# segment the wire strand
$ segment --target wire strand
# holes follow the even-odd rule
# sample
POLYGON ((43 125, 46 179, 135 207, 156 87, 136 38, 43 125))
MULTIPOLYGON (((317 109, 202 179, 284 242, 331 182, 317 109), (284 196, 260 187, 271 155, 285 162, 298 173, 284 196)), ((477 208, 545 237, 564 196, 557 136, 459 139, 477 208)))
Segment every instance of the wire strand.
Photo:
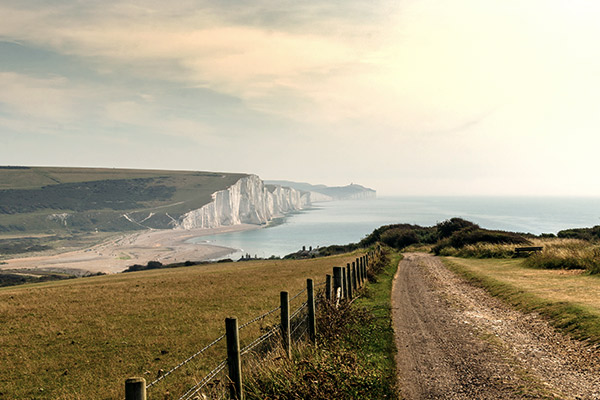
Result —
POLYGON ((227 364, 227 360, 223 360, 216 368, 211 371, 199 382, 191 388, 177 400, 186 400, 190 398, 199 391, 207 384, 219 373, 224 369, 227 364))
POLYGON ((257 321, 265 318, 271 314, 279 310, 281 307, 279 306, 251 320, 241 325, 238 329, 240 330, 257 321))
POLYGON ((226 335, 224 334, 194 354, 184 361, 179 364, 178 365, 159 377, 151 383, 146 386, 146 390, 150 388, 162 380, 175 371, 189 362, 193 359, 221 341, 226 335))
POLYGON ((289 299, 290 303, 292 301, 302 294, 308 290, 306 288, 302 290, 295 295, 291 298, 289 299))
POLYGON ((251 343, 246 346, 242 349, 240 351, 240 355, 243 355, 247 353, 256 347, 260 344, 265 341, 271 337, 280 329, 280 325, 277 325, 272 329, 268 332, 256 339, 251 343))
POLYGON ((290 317, 290 321, 292 319, 296 316, 307 306, 308 302, 304 302, 301 306, 292 313, 290 317))

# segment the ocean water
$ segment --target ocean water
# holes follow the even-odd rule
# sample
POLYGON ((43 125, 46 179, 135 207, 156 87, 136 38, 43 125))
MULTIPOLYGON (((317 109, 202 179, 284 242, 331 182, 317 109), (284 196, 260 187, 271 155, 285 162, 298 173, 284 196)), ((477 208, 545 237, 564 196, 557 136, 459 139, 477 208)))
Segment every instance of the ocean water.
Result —
POLYGON ((453 217, 460 217, 476 223, 485 228, 534 233, 555 233, 562 229, 600 225, 600 198, 486 197, 381 197, 373 200, 354 200, 317 203, 310 209, 289 215, 278 224, 255 230, 194 238, 192 242, 213 244, 237 249, 229 257, 236 259, 245 254, 261 257, 282 256, 299 250, 304 246, 323 246, 356 242, 363 238, 381 225, 397 223, 406 223, 430 226, 453 217))

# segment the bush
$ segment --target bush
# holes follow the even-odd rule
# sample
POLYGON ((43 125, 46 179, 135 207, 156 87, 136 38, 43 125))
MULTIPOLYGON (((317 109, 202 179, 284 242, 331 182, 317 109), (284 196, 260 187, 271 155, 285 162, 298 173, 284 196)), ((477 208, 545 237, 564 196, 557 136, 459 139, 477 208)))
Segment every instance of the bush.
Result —
MULTIPOLYGON (((517 233, 501 231, 486 230, 473 225, 454 232, 451 236, 438 242, 432 250, 437 255, 442 255, 443 250, 450 247, 460 250, 469 245, 492 244, 500 245, 501 244, 528 244, 532 243, 528 239, 517 233)), ((489 255, 492 253, 491 248, 480 247, 471 249, 474 253, 478 253, 482 251, 487 251, 489 255)), ((502 250, 500 253, 504 254, 506 250, 502 250)))
POLYGON ((600 224, 591 228, 578 228, 563 230, 558 232, 557 236, 560 238, 577 239, 589 241, 596 241, 600 240, 600 224))
POLYGON ((393 224, 391 225, 385 225, 376 229, 370 234, 359 242, 359 246, 364 248, 373 245, 378 242, 384 242, 384 238, 391 242, 394 241, 393 237, 402 236, 410 236, 414 238, 413 233, 416 237, 418 242, 412 242, 415 243, 434 244, 437 240, 437 233, 435 227, 423 227, 418 225, 404 224, 393 224))
POLYGON ((381 236, 381 242, 393 248, 400 249, 404 248, 412 244, 419 243, 419 239, 414 231, 401 228, 394 228, 384 232, 381 236))
POLYGON ((450 237, 454 233, 466 228, 472 227, 479 228, 479 226, 469 221, 459 218, 455 217, 437 224, 436 227, 439 239, 442 239, 450 237))

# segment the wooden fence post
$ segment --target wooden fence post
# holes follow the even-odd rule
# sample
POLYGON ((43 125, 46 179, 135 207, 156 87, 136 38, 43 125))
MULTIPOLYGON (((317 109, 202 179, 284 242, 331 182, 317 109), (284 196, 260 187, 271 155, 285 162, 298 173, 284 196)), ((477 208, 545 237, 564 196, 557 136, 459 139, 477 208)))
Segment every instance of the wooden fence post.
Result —
POLYGON ((327 301, 331 301, 332 295, 331 297, 332 285, 332 277, 330 274, 326 274, 326 279, 325 296, 327 301))
POLYGON ((225 318, 226 332, 227 358, 229 377, 230 395, 232 399, 243 400, 242 374, 241 369, 241 359, 238 329, 238 322, 237 318, 225 318))
POLYGON ((307 279, 307 290, 308 326, 309 338, 313 345, 316 345, 316 315, 315 310, 314 287, 314 283, 312 279, 307 279))
POLYGON ((142 377, 134 377, 126 380, 125 383, 125 400, 146 400, 146 380, 142 377))
POLYGON ((353 295, 352 281, 351 272, 350 265, 351 264, 347 263, 346 268, 347 287, 349 288, 347 290, 348 294, 348 299, 352 301, 353 295))
POLYGON ((351 271, 352 275, 352 279, 353 289, 355 293, 358 291, 357 280, 356 271, 354 263, 352 263, 351 271))
POLYGON ((286 291, 282 291, 280 294, 281 320, 281 331, 283 348, 286 355, 291 359, 291 339, 290 322, 289 293, 286 291))
POLYGON ((364 258, 362 257, 360 257, 360 264, 362 272, 363 279, 363 283, 366 283, 367 276, 366 275, 366 271, 364 267, 364 258))
POLYGON ((342 268, 342 276, 343 298, 348 298, 348 278, 346 273, 346 269, 344 267, 340 267, 342 268))
POLYGON ((338 298, 338 290, 342 291, 341 290, 342 286, 342 268, 340 267, 334 267, 333 270, 333 281, 334 297, 337 302, 338 298))
POLYGON ((363 272, 360 263, 359 258, 356 258, 356 264, 358 273, 359 281, 359 285, 362 287, 364 281, 363 276, 363 272))

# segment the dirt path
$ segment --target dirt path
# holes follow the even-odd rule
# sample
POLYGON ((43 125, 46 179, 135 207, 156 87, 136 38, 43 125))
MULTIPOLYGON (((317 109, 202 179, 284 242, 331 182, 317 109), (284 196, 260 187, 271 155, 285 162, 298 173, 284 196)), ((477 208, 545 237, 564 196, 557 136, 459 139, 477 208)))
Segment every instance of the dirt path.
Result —
POLYGON ((425 253, 408 253, 400 264, 394 283, 392 298, 394 325, 398 350, 397 361, 400 388, 403 398, 410 399, 600 399, 600 353, 558 333, 539 317, 520 313, 511 309, 479 288, 471 286, 444 267, 439 259, 425 253))

